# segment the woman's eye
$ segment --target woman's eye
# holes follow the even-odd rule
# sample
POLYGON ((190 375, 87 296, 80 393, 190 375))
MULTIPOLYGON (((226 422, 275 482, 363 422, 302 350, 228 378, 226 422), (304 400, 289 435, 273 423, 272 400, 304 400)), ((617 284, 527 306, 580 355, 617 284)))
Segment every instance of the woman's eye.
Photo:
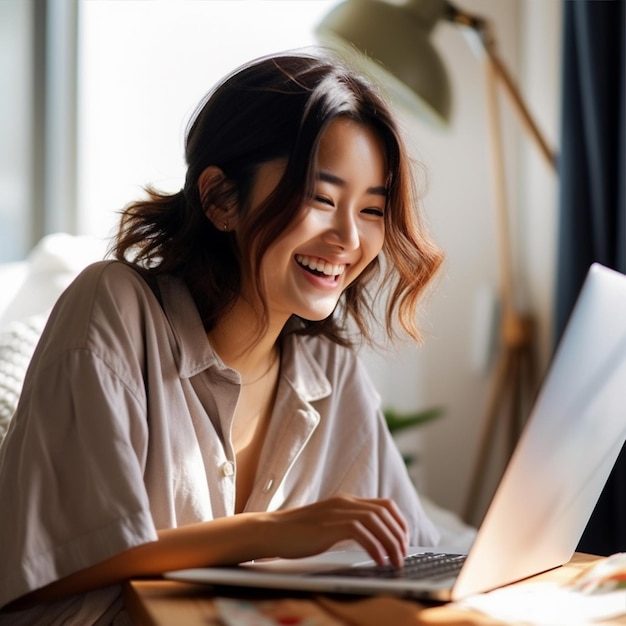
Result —
POLYGON ((334 206, 334 204, 332 200, 328 197, 319 195, 315 195, 317 196, 314 196, 314 201, 320 203, 325 204, 329 206, 334 206))
POLYGON ((374 215, 378 217, 383 217, 384 215, 384 210, 381 209, 376 207, 369 207, 371 208, 364 209, 363 212, 370 215, 374 215))

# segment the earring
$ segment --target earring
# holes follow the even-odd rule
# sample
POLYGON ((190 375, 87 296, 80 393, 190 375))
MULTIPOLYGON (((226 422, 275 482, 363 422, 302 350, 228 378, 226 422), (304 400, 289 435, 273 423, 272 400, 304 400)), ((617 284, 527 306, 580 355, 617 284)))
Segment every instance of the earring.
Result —
POLYGON ((225 232, 229 230, 228 225, 229 227, 228 220, 224 220, 223 225, 223 231, 225 231, 225 232))

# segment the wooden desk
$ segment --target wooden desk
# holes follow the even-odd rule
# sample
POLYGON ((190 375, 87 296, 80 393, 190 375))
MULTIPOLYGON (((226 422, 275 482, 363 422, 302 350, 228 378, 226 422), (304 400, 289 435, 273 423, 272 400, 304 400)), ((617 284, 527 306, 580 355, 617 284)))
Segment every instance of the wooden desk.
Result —
MULTIPOLYGON (((473 626, 493 625, 499 623, 479 613, 455 608, 451 605, 425 606, 416 602, 385 597, 357 599, 340 599, 323 596, 314 597, 272 594, 269 598, 259 593, 243 591, 241 597, 264 603, 268 610, 282 617, 284 624, 298 624, 297 615, 306 615, 311 618, 307 623, 319 626, 379 626, 383 624, 390 626, 462 625, 473 626)), ((124 592, 127 609, 134 624, 138 626, 224 626, 218 616, 211 590, 208 586, 155 579, 130 581, 125 585, 124 592)), ((601 557, 577 553, 569 564, 520 582, 546 580, 567 582, 601 557)), ((601 624, 626 624, 626 616, 624 616, 601 624)))

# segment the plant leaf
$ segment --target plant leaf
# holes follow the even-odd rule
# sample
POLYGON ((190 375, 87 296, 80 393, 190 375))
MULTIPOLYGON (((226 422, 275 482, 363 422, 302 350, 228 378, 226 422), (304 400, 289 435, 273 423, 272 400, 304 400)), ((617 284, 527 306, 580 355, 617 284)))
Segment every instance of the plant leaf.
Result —
POLYGON ((409 413, 398 413, 391 409, 384 409, 383 412, 390 432, 393 434, 402 430, 428 422, 438 418, 443 414, 443 409, 439 407, 434 407, 419 412, 409 413))

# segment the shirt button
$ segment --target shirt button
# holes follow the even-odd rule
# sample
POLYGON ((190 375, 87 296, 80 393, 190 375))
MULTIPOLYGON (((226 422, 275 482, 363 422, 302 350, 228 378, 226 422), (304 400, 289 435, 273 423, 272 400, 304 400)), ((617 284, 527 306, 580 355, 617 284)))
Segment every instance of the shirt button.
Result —
POLYGON ((228 461, 224 462, 221 466, 221 471, 223 476, 226 477, 232 476, 234 473, 234 465, 232 462, 228 461))

